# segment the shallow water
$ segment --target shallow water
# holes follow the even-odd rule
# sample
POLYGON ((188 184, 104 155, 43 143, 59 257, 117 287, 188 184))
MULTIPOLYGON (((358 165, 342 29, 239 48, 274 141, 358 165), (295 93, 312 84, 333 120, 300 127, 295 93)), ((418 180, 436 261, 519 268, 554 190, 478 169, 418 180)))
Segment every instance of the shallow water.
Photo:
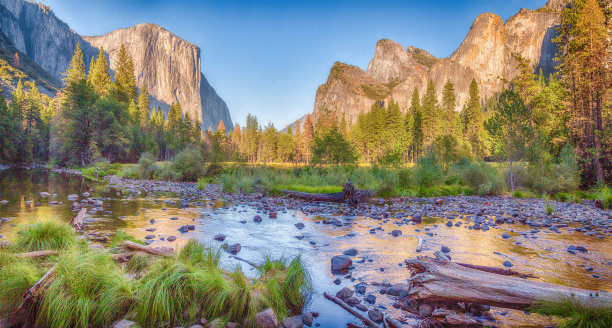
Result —
MULTIPOLYGON (((387 313, 398 318, 406 314, 392 307, 393 299, 378 293, 380 288, 371 283, 402 283, 410 276, 402 264, 405 259, 416 256, 417 236, 424 238, 423 255, 431 255, 443 245, 450 247, 453 260, 466 263, 501 267, 506 259, 513 263, 513 270, 533 274, 541 280, 575 287, 612 292, 612 244, 609 240, 586 236, 580 233, 569 233, 564 228, 560 234, 544 229, 535 232, 531 227, 520 224, 507 224, 484 231, 469 230, 465 224, 460 227, 446 227, 446 220, 428 219, 417 225, 410 224, 398 226, 395 220, 377 220, 365 217, 338 217, 345 225, 341 227, 322 224, 320 218, 292 210, 278 212, 278 219, 270 219, 267 214, 258 212, 256 208, 239 204, 228 204, 222 200, 202 200, 202 206, 180 209, 173 195, 126 195, 80 177, 53 173, 41 169, 29 170, 0 170, 0 200, 9 200, 8 204, 0 205, 0 217, 10 218, 0 226, 1 240, 11 240, 21 224, 26 224, 39 220, 57 220, 68 221, 74 214, 66 195, 87 192, 104 200, 104 211, 93 214, 87 222, 87 231, 110 235, 119 229, 143 240, 148 235, 155 235, 151 246, 179 248, 190 238, 195 238, 207 244, 218 245, 212 238, 219 233, 227 236, 226 243, 239 243, 243 246, 238 256, 256 262, 261 261, 265 255, 277 258, 301 255, 310 270, 316 291, 308 309, 320 312, 321 316, 316 321, 323 327, 341 327, 346 322, 356 322, 353 317, 320 295, 325 291, 334 293, 345 285, 351 287, 361 281, 368 283, 366 295, 372 292, 377 298, 376 306, 385 307, 387 313), (330 272, 330 258, 354 247, 360 252, 353 260, 355 269, 351 271, 351 279, 330 272), (569 254, 565 251, 568 245, 582 245, 588 249, 588 253, 569 254), (42 190, 58 196, 52 199, 64 204, 50 205, 48 200, 38 196, 42 190), (177 229, 185 224, 194 224, 196 229, 183 235, 177 229), (395 229, 402 230, 402 236, 394 237, 389 233, 395 229), (252 218, 258 213, 264 221, 256 224, 252 218), (299 221, 306 225, 301 231, 293 225, 299 221), (505 231, 511 235, 511 239, 502 239, 501 234, 505 231), (171 235, 179 238, 174 242, 167 242, 166 238, 171 235), (334 285, 335 278, 342 278, 340 286, 334 285), (585 266, 593 267, 593 272, 586 271, 585 266), (373 235, 370 229, 379 227, 373 235), (305 237, 301 240, 296 239, 300 235, 305 237)), ((247 275, 256 276, 256 271, 247 264, 231 258, 225 252, 221 264, 228 269, 240 265, 247 275)), ((535 321, 534 317, 512 310, 506 319, 535 321)), ((501 310, 495 308, 494 312, 498 318, 501 310)))

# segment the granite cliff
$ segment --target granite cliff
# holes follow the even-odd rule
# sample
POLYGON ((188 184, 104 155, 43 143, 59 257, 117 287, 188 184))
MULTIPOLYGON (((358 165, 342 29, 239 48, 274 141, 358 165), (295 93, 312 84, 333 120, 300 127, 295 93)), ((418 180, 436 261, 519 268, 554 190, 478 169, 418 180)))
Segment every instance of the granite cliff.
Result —
POLYGON ((340 115, 344 114, 350 122, 354 121, 359 113, 369 111, 374 100, 396 101, 404 112, 409 108, 412 94, 415 87, 422 96, 429 80, 433 79, 439 98, 444 84, 449 80, 454 83, 457 100, 456 110, 460 110, 468 100, 470 83, 474 78, 478 83, 481 97, 487 98, 502 90, 507 83, 519 73, 516 55, 520 56, 547 73, 552 72, 554 66, 553 59, 556 49, 552 41, 556 34, 555 28, 560 22, 560 12, 567 1, 559 0, 551 0, 544 7, 536 10, 522 9, 505 22, 498 15, 491 13, 480 14, 474 21, 464 40, 450 57, 437 59, 426 51, 410 46, 406 48, 388 39, 379 40, 376 45, 374 55, 365 72, 360 67, 339 63, 334 64, 326 82, 317 89, 313 113, 315 119, 324 107, 340 115))
POLYGON ((167 109, 172 102, 179 101, 184 113, 202 121, 202 129, 216 128, 220 120, 224 121, 226 127, 232 128, 232 121, 226 105, 202 74, 200 48, 157 25, 145 23, 129 28, 115 30, 102 36, 84 37, 71 30, 68 25, 55 16, 49 7, 33 2, 21 0, 0 0, 0 27, 8 42, 7 54, 15 48, 55 78, 49 83, 57 87, 57 81, 62 79, 77 43, 81 43, 86 64, 90 63, 90 58, 98 53, 98 48, 103 47, 110 60, 111 70, 114 67, 119 49, 123 43, 134 61, 136 79, 138 88, 146 86, 151 97, 152 104, 167 109))

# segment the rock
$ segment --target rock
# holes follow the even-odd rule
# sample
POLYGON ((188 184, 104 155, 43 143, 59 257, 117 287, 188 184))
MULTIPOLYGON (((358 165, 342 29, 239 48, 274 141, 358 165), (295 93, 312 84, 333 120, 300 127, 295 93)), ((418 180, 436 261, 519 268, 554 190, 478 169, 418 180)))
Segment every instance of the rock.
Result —
POLYGON ((349 256, 343 255, 340 255, 332 257, 331 262, 331 270, 334 271, 343 271, 348 270, 348 269, 352 264, 352 260, 349 256))
POLYGON ((190 230, 188 226, 186 225, 182 226, 177 230, 180 231, 182 233, 186 233, 190 230))
POLYGON ((303 324, 310 327, 311 326, 312 326, 314 318, 311 312, 307 312, 303 314, 302 315, 302 320, 303 324))
POLYGON ((513 267, 513 264, 509 261, 504 261, 503 264, 503 266, 508 267, 513 267))
POLYGON ((276 316, 273 310, 269 308, 266 308, 265 310, 257 314, 256 325, 256 327, 261 328, 277 328, 278 326, 278 321, 276 316))
POLYGON ((393 284, 390 288, 387 289, 386 293, 395 296, 403 297, 408 295, 410 288, 408 284, 404 283, 393 284))
POLYGON ((188 328, 203 328, 205 327, 199 324, 195 324, 197 325, 193 325, 188 328))
POLYGON ((301 328, 303 327, 303 323, 302 316, 298 315, 299 316, 288 317, 290 318, 285 318, 283 321, 283 326, 286 328, 301 328))
POLYGON ((305 227, 304 223, 298 222, 300 223, 297 223, 295 224, 296 228, 301 229, 303 229, 305 227))
POLYGON ((418 308, 419 315, 422 317, 430 317, 433 312, 433 308, 431 305, 424 303, 425 304, 420 304, 418 308))
POLYGON ((86 198, 90 197, 90 193, 88 192, 83 192, 82 195, 85 199, 86 198))
POLYGON ((229 322, 226 324, 226 328, 237 328, 238 326, 238 324, 233 322, 229 322))
POLYGON ((276 212, 270 212, 269 214, 269 218, 272 219, 276 219, 278 217, 278 213, 276 212))
POLYGON ((155 238, 155 236, 153 235, 146 235, 145 238, 146 240, 150 240, 155 238))
POLYGON ((451 250, 448 246, 444 245, 441 247, 441 251, 444 253, 450 253, 451 251, 451 250))
POLYGON ((254 222, 258 223, 262 222, 262 220, 261 216, 257 215, 255 215, 253 219, 254 222))
POLYGON ((350 256, 354 256, 358 254, 358 250, 354 248, 352 248, 347 250, 346 250, 342 253, 345 255, 350 256))
POLYGON ((217 319, 212 320, 208 326, 208 328, 223 328, 223 320, 219 318, 215 318, 217 319))
POLYGON ((507 232, 503 232, 501 236, 503 239, 508 239, 512 237, 507 233, 507 232))
POLYGON ((177 220, 180 218, 176 217, 170 217, 169 220, 177 220))
POLYGON ((376 296, 375 296, 372 294, 368 294, 364 299, 364 301, 370 304, 375 304, 376 302, 376 296))
POLYGON ((397 237, 401 235, 402 235, 402 231, 400 230, 393 230, 391 233, 392 236, 397 237))
POLYGON ((450 219, 448 222, 447 220, 446 226, 448 227, 452 227, 453 225, 453 223, 450 219))
POLYGON ((344 299, 348 299, 349 297, 353 296, 353 291, 347 287, 345 287, 336 293, 336 297, 337 297, 344 300, 344 299))
POLYGON ((174 236, 169 236, 168 238, 167 236, 167 241, 169 242, 173 242, 178 238, 174 236))
POLYGON ((226 236, 223 234, 217 234, 216 236, 215 234, 214 240, 222 242, 226 239, 226 236))
POLYGON ((123 319, 119 321, 112 327, 115 328, 135 328, 140 326, 135 322, 129 320, 123 319))
POLYGON ((376 323, 382 323, 383 319, 383 313, 378 309, 373 309, 368 311, 368 317, 373 321, 376 323))
POLYGON ((363 312, 366 312, 368 309, 365 305, 361 304, 356 304, 354 307, 363 312))
POLYGON ((365 294, 366 290, 366 285, 362 283, 354 286, 355 288, 356 293, 361 294, 361 295, 365 294))
POLYGON ((227 251, 232 254, 235 255, 241 250, 241 245, 238 243, 234 244, 233 244, 229 246, 228 245, 227 251))
POLYGON ((47 192, 39 192, 39 194, 41 197, 48 198, 50 197, 50 194, 47 192))
POLYGON ((75 194, 71 194, 67 196, 67 198, 69 201, 73 201, 73 202, 78 200, 79 198, 79 196, 75 194))
POLYGON ((344 298, 345 303, 351 306, 355 306, 360 303, 360 301, 357 297, 353 296, 350 297, 345 299, 344 298))

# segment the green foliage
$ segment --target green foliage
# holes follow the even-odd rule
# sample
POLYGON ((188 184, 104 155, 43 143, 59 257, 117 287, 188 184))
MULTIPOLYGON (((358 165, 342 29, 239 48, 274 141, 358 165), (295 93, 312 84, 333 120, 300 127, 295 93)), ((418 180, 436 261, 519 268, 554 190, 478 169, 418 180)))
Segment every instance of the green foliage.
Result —
POLYGON ((427 188, 440 183, 443 174, 442 169, 438 164, 436 158, 431 156, 420 158, 417 164, 417 167, 415 171, 414 178, 418 188, 421 189, 427 188))
POLYGON ((45 292, 38 312, 37 321, 37 326, 54 327, 108 327, 110 323, 121 318, 128 311, 133 298, 132 284, 110 257, 108 253, 100 251, 92 251, 84 252, 80 249, 74 249, 61 255, 56 266, 54 278, 45 292))
POLYGON ((344 189, 340 186, 334 186, 330 185, 322 186, 310 186, 295 184, 288 185, 282 185, 278 186, 278 189, 290 190, 295 191, 311 193, 335 193, 340 192, 344 189))
POLYGON ((536 302, 530 307, 530 311, 545 315, 561 317, 563 318, 559 327, 564 328, 600 328, 612 326, 612 305, 602 301, 601 304, 595 304, 595 306, 585 306, 578 301, 568 297, 564 297, 557 300, 548 300, 536 302))
POLYGON ((313 162, 316 163, 333 164, 337 165, 342 164, 354 164, 357 160, 357 156, 354 152, 352 145, 346 140, 338 130, 334 128, 328 133, 319 138, 320 137, 315 138, 315 139, 312 151, 313 155, 313 162))
POLYGON ((451 170, 460 177, 461 181, 469 186, 480 195, 499 195, 503 192, 505 184, 499 171, 496 167, 484 162, 478 162, 474 163, 464 159, 456 163, 452 166, 451 170))
POLYGON ((547 201, 546 200, 545 206, 545 210, 547 215, 551 215, 554 211, 555 209, 553 205, 547 201))
POLYGON ((206 173, 205 166, 204 158, 200 150, 193 148, 187 148, 182 151, 172 158, 172 169, 180 175, 180 181, 197 181, 198 178, 206 173))
POLYGON ((608 186, 603 186, 596 191, 595 195, 596 199, 600 202, 603 209, 610 209, 612 205, 612 189, 608 186))
POLYGON ((121 245, 124 241, 129 241, 144 245, 144 242, 143 242, 128 234, 124 232, 119 230, 115 234, 110 240, 108 244, 110 248, 114 248, 121 245))
POLYGON ((18 233, 14 242, 11 246, 15 249, 24 252, 46 250, 63 250, 75 244, 76 240, 75 236, 70 226, 64 223, 53 221, 47 221, 49 222, 36 223, 24 226, 18 233))
POLYGON ((41 276, 35 265, 27 259, 19 258, 8 252, 0 251, 0 316, 13 312, 20 305, 23 300, 23 296, 27 290, 35 284, 41 277, 41 276))

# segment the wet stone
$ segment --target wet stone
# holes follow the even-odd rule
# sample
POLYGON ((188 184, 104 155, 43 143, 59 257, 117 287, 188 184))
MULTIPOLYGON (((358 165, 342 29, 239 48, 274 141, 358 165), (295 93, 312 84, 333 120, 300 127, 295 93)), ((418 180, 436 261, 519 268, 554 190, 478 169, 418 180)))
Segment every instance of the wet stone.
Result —
POLYGON ((392 236, 397 237, 401 235, 402 235, 402 231, 400 230, 393 230, 391 233, 392 236))
POLYGON ((503 264, 503 266, 508 267, 513 267, 513 264, 509 261, 504 261, 503 264))
POLYGON ((257 223, 262 222, 262 219, 260 215, 255 215, 253 219, 253 221, 257 223))
POLYGON ((216 236, 215 234, 214 240, 222 242, 226 239, 226 235, 222 234, 217 234, 216 236))
POLYGON ((404 283, 400 283, 393 285, 387 289, 386 293, 390 295, 402 297, 407 296, 409 292, 410 288, 408 284, 404 283))
POLYGON ((241 245, 238 243, 236 243, 228 246, 227 251, 232 254, 235 255, 241 250, 241 245))
POLYGON ((336 297, 337 297, 344 300, 345 299, 347 299, 352 296, 354 292, 349 288, 347 287, 345 287, 336 293, 336 297))
POLYGON ((350 249, 344 251, 343 254, 349 256, 354 256, 358 254, 358 250, 354 248, 350 248, 350 249))
POLYGON ((448 246, 444 245, 441 247, 441 251, 444 253, 450 253, 451 251, 451 250, 448 246))
POLYGON ((348 270, 348 269, 352 264, 352 259, 349 257, 345 255, 340 255, 332 257, 331 262, 331 267, 332 271, 341 271, 348 270))
POLYGON ((383 319, 383 313, 378 309, 373 309, 368 311, 368 317, 373 321, 376 323, 382 323, 383 319))

